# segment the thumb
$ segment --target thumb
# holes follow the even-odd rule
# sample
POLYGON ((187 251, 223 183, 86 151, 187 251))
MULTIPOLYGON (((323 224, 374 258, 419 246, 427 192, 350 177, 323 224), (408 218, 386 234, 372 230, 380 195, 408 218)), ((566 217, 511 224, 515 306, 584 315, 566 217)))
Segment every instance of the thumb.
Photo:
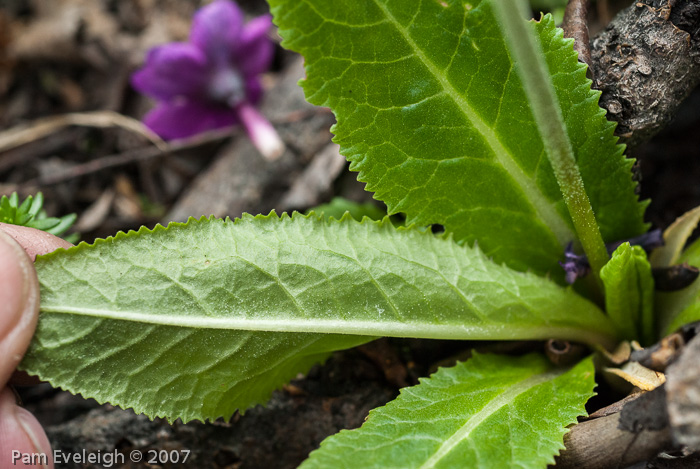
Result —
POLYGON ((0 230, 0 300, 0 356, 0 388, 4 387, 25 353, 35 329, 38 320, 39 294, 38 280, 32 262, 22 247, 7 234, 0 230))
POLYGON ((4 388, 0 393, 0 467, 15 467, 45 469, 53 468, 53 456, 50 443, 42 427, 33 415, 25 409, 17 405, 13 392, 8 388, 4 388))
POLYGON ((22 247, 0 229, 0 467, 9 467, 22 459, 14 459, 23 454, 45 454, 44 460, 36 460, 27 467, 52 467, 50 444, 40 425, 30 413, 16 405, 14 395, 5 386, 27 348, 35 329, 38 320, 39 292, 38 281, 32 262, 22 247))

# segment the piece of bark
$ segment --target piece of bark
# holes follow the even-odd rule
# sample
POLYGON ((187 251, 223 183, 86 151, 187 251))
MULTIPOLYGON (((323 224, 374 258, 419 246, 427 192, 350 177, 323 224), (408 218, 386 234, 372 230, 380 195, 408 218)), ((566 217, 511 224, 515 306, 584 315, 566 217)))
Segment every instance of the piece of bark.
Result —
POLYGON ((633 351, 630 357, 631 361, 638 362, 645 367, 658 372, 665 372, 666 368, 677 359, 684 347, 685 341, 681 333, 675 333, 663 338, 655 345, 639 350, 633 351))
POLYGON ((682 445, 693 451, 700 451, 700 368, 698 364, 700 360, 700 336, 695 336, 684 348, 679 359, 668 367, 667 378, 668 411, 674 440, 677 444, 682 445))
POLYGON ((595 79, 594 86, 602 92, 600 105, 608 111, 608 119, 618 121, 616 133, 627 146, 634 146, 649 139, 670 122, 680 104, 700 82, 700 4, 695 0, 639 0, 623 11, 592 41, 591 50, 595 79))
POLYGON ((556 458, 556 469, 595 469, 624 468, 637 462, 649 459, 671 446, 671 435, 668 421, 664 420, 665 394, 661 389, 646 393, 624 405, 621 412, 577 424, 564 437, 565 450, 556 458))
MULTIPOLYGON (((564 437, 566 449, 557 459, 557 469, 565 468, 595 469, 620 468, 655 457, 658 453, 683 447, 685 456, 700 449, 700 369, 697 365, 700 358, 700 335, 696 335, 683 347, 679 358, 668 366, 666 375, 667 381, 663 386, 629 400, 622 405, 619 413, 585 421, 574 426, 564 437)), ((695 459, 678 460, 678 467, 684 467, 685 462, 690 461, 691 467, 695 459)), ((654 463, 650 463, 649 468, 657 467, 654 463)), ((694 330, 687 333, 691 336, 694 330)))
POLYGON ((616 402, 598 410, 586 417, 581 418, 583 421, 596 419, 619 413, 626 404, 631 401, 637 399, 642 396, 645 392, 638 392, 631 394, 616 402))
POLYGON ((669 426, 669 420, 666 403, 667 397, 665 386, 660 386, 652 391, 644 393, 637 399, 631 400, 624 405, 621 410, 618 428, 622 430, 634 433, 639 433, 646 430, 653 431, 661 431, 669 426))
POLYGON ((653 457, 670 443, 670 433, 668 428, 658 431, 646 430, 637 434, 618 429, 620 413, 601 418, 580 423, 575 427, 577 431, 567 433, 564 438, 564 442, 567 448, 556 460, 556 469, 600 469, 623 468, 640 461, 653 457), (599 437, 606 434, 607 438, 599 437))
POLYGON ((655 459, 650 461, 645 465, 638 468, 629 468, 632 469, 698 469, 700 466, 700 454, 694 453, 695 454, 685 455, 684 454, 669 456, 671 455, 664 455, 660 456, 655 459))
POLYGON ((304 100, 303 92, 296 82, 304 76, 303 59, 299 56, 283 78, 266 94, 261 111, 271 121, 284 121, 289 114, 303 110, 309 111, 306 118, 279 123, 275 127, 287 147, 283 155, 275 161, 266 161, 257 151, 246 136, 239 137, 223 150, 210 167, 199 175, 166 216, 164 221, 183 221, 192 216, 208 215, 238 217, 244 212, 264 213, 277 206, 281 198, 292 184, 297 174, 303 170, 304 162, 330 142, 331 135, 329 129, 334 121, 333 115, 326 112, 313 112, 314 108, 304 100))

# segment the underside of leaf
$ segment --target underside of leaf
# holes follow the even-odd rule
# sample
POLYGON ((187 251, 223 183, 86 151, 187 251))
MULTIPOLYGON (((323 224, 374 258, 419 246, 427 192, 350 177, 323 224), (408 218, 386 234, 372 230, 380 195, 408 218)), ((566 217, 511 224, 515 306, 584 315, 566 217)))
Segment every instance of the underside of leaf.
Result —
POLYGON ((325 221, 314 215, 277 216, 273 214, 230 221, 207 219, 125 234, 40 257, 36 263, 42 290, 41 314, 38 330, 23 363, 24 368, 57 386, 147 414, 185 420, 224 417, 267 399, 272 390, 336 350, 352 347, 379 336, 461 339, 543 339, 552 337, 607 345, 614 341, 614 327, 596 306, 571 291, 533 274, 520 273, 490 262, 478 249, 459 246, 450 239, 412 228, 394 228, 388 220, 355 222, 349 215, 340 220, 325 221))

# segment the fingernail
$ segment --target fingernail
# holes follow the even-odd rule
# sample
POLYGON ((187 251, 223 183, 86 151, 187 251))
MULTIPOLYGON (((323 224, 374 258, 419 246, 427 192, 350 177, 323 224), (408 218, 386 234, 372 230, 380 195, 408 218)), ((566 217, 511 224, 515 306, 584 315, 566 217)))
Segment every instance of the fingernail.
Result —
POLYGON ((22 248, 8 235, 0 230, 0 296, 1 300, 0 305, 0 340, 6 337, 10 331, 14 329, 27 306, 27 302, 35 300, 30 293, 30 276, 32 272, 31 262, 22 248))
POLYGON ((36 466, 43 469, 47 469, 52 466, 52 452, 50 443, 43 429, 34 416, 30 412, 23 408, 17 406, 15 412, 17 422, 24 432, 33 449, 33 453, 39 455, 45 455, 45 457, 35 459, 36 466))
POLYGON ((8 387, 0 390, 0 456, 2 460, 0 467, 20 467, 34 469, 38 468, 45 469, 53 467, 53 460, 50 443, 43 429, 34 416, 25 409, 16 405, 14 396, 8 387))

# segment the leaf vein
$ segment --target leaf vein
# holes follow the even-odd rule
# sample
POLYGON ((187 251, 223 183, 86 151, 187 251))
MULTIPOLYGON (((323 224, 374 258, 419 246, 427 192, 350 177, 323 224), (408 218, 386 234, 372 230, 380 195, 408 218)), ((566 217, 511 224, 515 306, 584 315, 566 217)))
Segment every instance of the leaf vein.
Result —
POLYGON ((519 186, 540 217, 547 225, 562 246, 569 242, 574 236, 567 223, 557 211, 555 205, 547 199, 517 163, 510 151, 501 143, 495 133, 474 110, 468 101, 463 97, 442 72, 428 57, 407 31, 392 14, 390 10, 379 0, 371 0, 383 12, 385 16, 401 35, 411 48, 415 51, 416 55, 462 112, 472 125, 483 137, 497 159, 519 186))

